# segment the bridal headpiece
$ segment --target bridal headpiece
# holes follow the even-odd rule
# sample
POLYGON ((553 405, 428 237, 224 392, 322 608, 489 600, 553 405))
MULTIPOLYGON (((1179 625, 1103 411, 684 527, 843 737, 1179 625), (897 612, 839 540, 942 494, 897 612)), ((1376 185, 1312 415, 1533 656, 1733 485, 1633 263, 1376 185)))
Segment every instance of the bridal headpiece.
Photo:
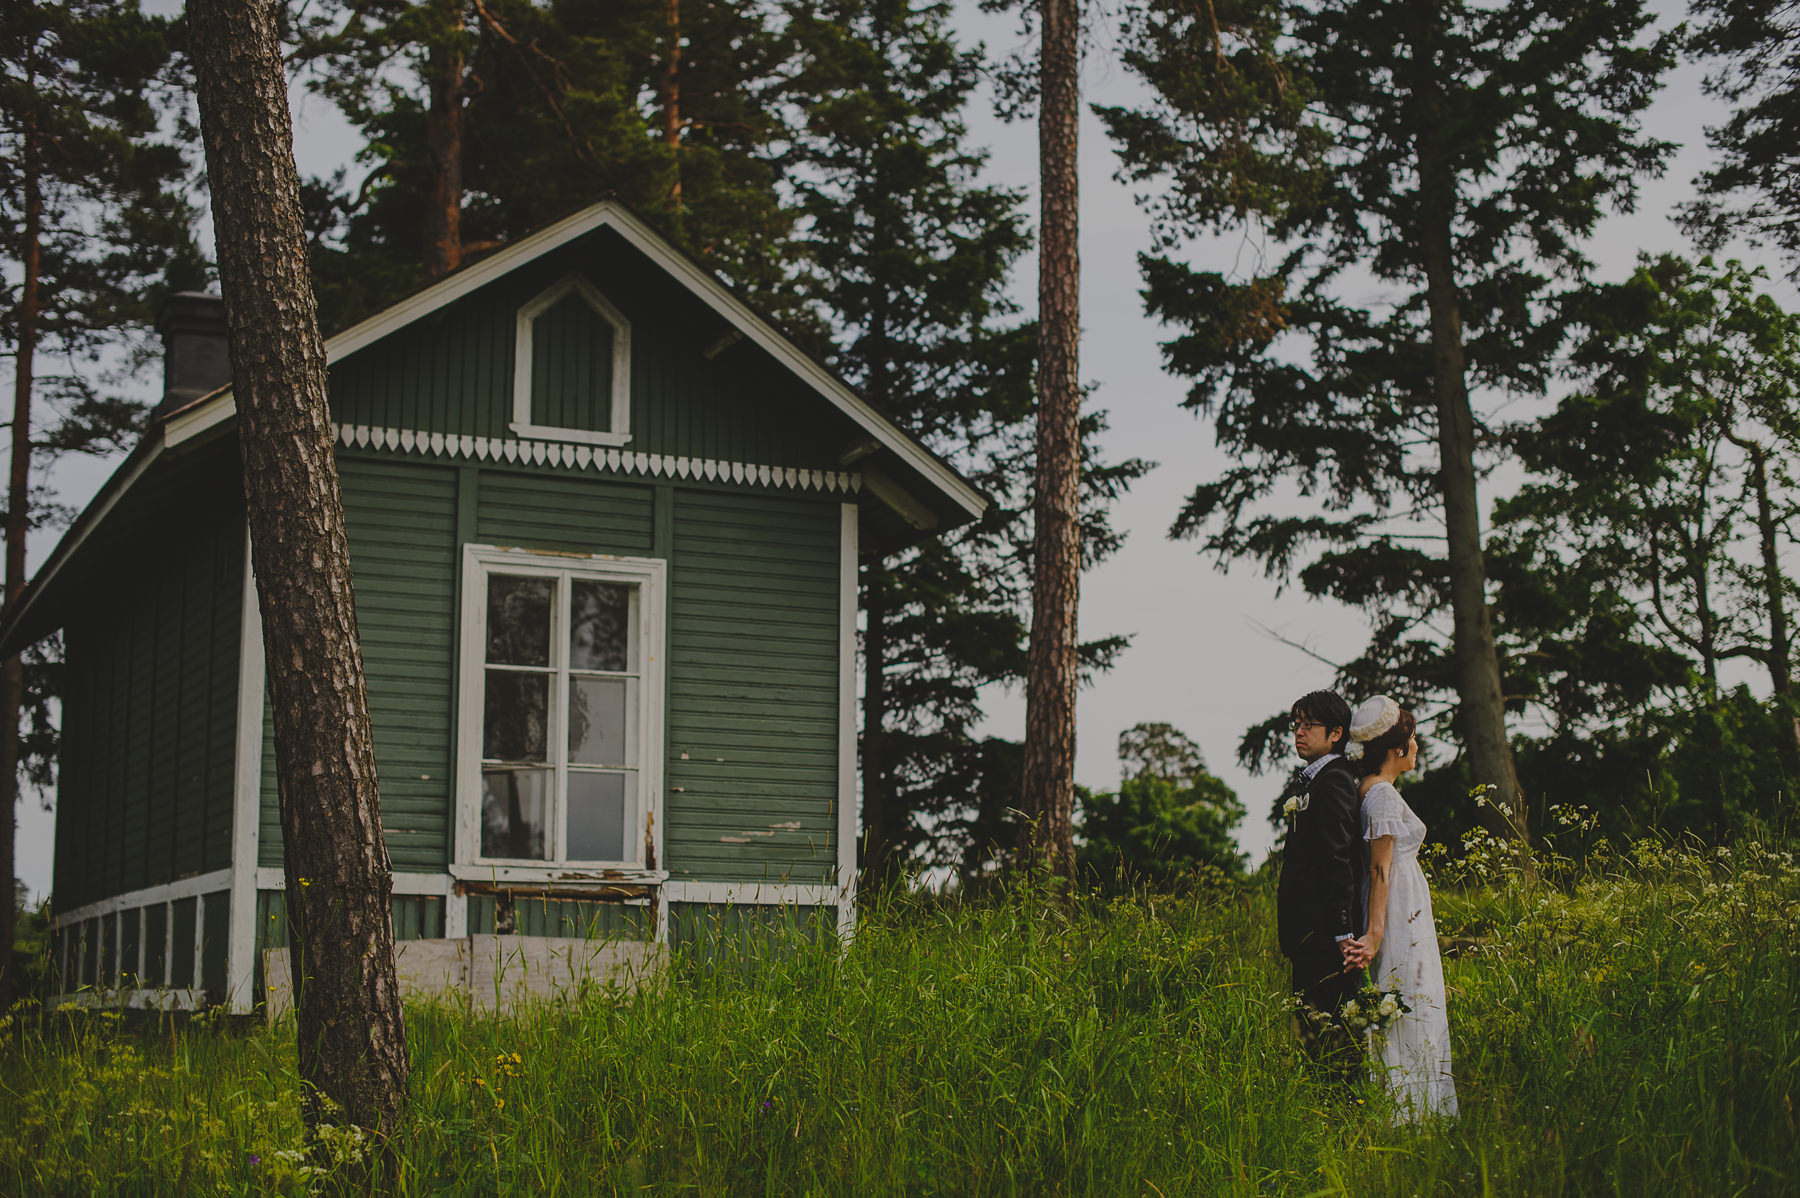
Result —
POLYGON ((1352 758, 1361 758, 1366 742, 1381 736, 1398 724, 1401 709, 1396 701, 1384 695, 1377 695, 1364 701, 1352 714, 1349 736, 1350 742, 1346 747, 1346 755, 1352 758))

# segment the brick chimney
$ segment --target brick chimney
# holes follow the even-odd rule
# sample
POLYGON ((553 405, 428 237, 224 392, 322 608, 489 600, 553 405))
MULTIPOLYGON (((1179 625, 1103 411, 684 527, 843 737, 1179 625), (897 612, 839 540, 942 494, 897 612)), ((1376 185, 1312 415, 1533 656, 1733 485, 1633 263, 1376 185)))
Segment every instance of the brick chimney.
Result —
POLYGON ((226 325, 222 298, 200 292, 184 291, 171 294, 163 301, 155 326, 164 343, 164 396, 152 414, 157 420, 230 382, 230 367, 226 325))

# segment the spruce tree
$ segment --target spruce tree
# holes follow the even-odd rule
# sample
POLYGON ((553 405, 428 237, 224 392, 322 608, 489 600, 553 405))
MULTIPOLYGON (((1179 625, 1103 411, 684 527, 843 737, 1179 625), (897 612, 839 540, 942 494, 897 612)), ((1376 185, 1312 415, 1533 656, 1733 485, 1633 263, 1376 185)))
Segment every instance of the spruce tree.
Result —
POLYGON ((798 137, 793 185, 804 234, 797 244, 806 291, 834 332, 833 363, 865 396, 975 478, 997 502, 980 523, 862 566, 863 664, 861 755, 864 886, 874 891, 893 881, 968 800, 956 765, 970 753, 981 685, 1021 673, 1020 581, 1009 538, 1020 510, 1010 467, 1031 410, 1031 333, 1004 292, 1011 268, 1029 243, 1015 192, 976 181, 987 154, 969 146, 963 115, 983 68, 979 51, 957 47, 948 28, 949 5, 918 0, 828 0, 794 9, 795 35, 807 62, 798 84, 812 93, 798 137))
MULTIPOLYGON (((112 451, 130 442, 143 427, 144 406, 107 386, 111 373, 128 373, 147 358, 146 337, 162 294, 203 285, 207 269, 192 237, 195 212, 188 198, 189 166, 180 136, 164 136, 164 125, 178 111, 169 23, 142 13, 136 2, 65 1, 6 5, 0 15, 0 248, 8 267, 0 276, 0 333, 14 363, 4 602, 10 606, 25 585, 27 535, 64 517, 41 491, 42 470, 61 453, 112 451)), ((58 662, 55 643, 33 647, 31 662, 12 656, 0 665, 0 870, 10 894, 14 868, 14 809, 22 767, 39 785, 49 782, 56 739, 48 717, 58 662), (19 737, 22 708, 33 713, 30 734, 19 737)), ((0 902, 0 1003, 6 999, 14 921, 13 905, 0 902)))
POLYGON ((1265 237, 1272 261, 1248 261, 1246 275, 1196 270, 1166 252, 1144 258, 1148 311, 1179 330, 1164 350, 1170 370, 1195 380, 1186 405, 1213 416, 1221 445, 1238 463, 1195 489, 1174 527, 1225 561, 1244 559, 1372 612, 1377 637, 1348 682, 1369 690, 1401 680, 1417 696, 1449 691, 1471 781, 1498 791, 1496 830, 1522 836, 1528 831, 1506 725, 1508 693, 1493 633, 1478 482, 1495 449, 1492 413, 1505 398, 1541 392, 1561 334, 1553 302, 1556 280, 1588 269, 1582 245, 1604 213, 1632 207, 1639 179, 1658 170, 1672 149, 1637 128, 1673 53, 1638 0, 1532 0, 1492 7, 1442 0, 1325 0, 1297 7, 1259 1, 1196 8, 1164 0, 1128 22, 1128 65, 1154 89, 1153 104, 1104 112, 1129 178, 1156 186, 1149 202, 1166 247, 1217 231, 1265 237), (1284 489, 1297 489, 1304 512, 1283 514, 1284 489), (1447 608, 1449 628, 1430 625, 1447 608))
MULTIPOLYGON (((978 183, 987 152, 969 146, 963 114, 987 65, 979 48, 959 48, 950 31, 951 6, 929 0, 794 5, 795 37, 809 64, 797 83, 808 115, 797 127, 790 181, 803 234, 797 244, 805 290, 834 334, 833 363, 873 401, 969 475, 993 501, 980 523, 924 540, 885 562, 866 562, 862 574, 864 684, 861 740, 865 885, 878 889, 909 867, 944 866, 975 876, 1015 855, 1022 745, 973 735, 984 685, 1021 682, 1026 672, 1025 621, 1030 589, 1034 385, 1038 333, 1004 294, 1011 268, 1029 243, 1018 192, 978 183)), ((1150 467, 1141 460, 1104 461, 1094 446, 1105 420, 1092 410, 1078 424, 1084 462, 1079 495, 1083 567, 1105 559, 1121 540, 1107 518, 1110 501, 1150 467)), ((1109 636, 1074 647, 1083 673, 1108 667, 1126 640, 1109 636)))

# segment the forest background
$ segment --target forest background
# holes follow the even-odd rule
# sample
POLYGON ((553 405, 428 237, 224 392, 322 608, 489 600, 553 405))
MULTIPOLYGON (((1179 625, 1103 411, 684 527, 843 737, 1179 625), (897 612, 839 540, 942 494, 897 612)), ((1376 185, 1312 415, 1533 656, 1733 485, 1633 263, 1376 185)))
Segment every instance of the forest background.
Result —
MULTIPOLYGON (((1334 681, 1334 667, 1361 654, 1369 633, 1365 613, 1274 582, 1247 563, 1222 573, 1188 541, 1169 540, 1167 531, 1192 488, 1231 465, 1215 442, 1212 425, 1179 406, 1188 384, 1164 372, 1160 346, 1172 333, 1143 313, 1138 255, 1153 248, 1150 222, 1134 197, 1145 187, 1118 182, 1116 149, 1100 122, 1088 114, 1082 127, 1084 375, 1096 385, 1090 402, 1110 423, 1095 440, 1101 462, 1159 464, 1112 499, 1109 520, 1125 540, 1111 556, 1095 565, 1083 585, 1082 632, 1087 639, 1132 638, 1082 695, 1077 778, 1092 791, 1115 789, 1121 773, 1116 747, 1123 730, 1152 721, 1170 724, 1197 740, 1209 772, 1238 794, 1249 815, 1236 826, 1238 843, 1254 866, 1274 839, 1263 812, 1278 783, 1238 759, 1247 720, 1278 712, 1297 694, 1334 681)), ((1671 215, 1694 195, 1692 179, 1713 162, 1702 129, 1725 119, 1725 107, 1701 93, 1703 68, 1685 60, 1672 71, 1643 121, 1646 131, 1680 146, 1661 178, 1644 178, 1637 213, 1605 219, 1585 246, 1595 281, 1625 281, 1641 252, 1694 253, 1671 215)), ((1019 194, 1018 213, 1030 214, 1037 163, 1029 124, 1007 124, 994 115, 992 75, 983 72, 962 107, 967 146, 989 151, 975 179, 1019 194)), ((352 186, 367 172, 352 162, 365 140, 326 97, 312 93, 302 79, 293 90, 301 173, 326 179, 343 166, 352 186)), ((1122 62, 1117 11, 1094 9, 1083 81, 1087 103, 1139 106, 1147 90, 1122 62)), ((997 64, 1026 43, 1013 17, 964 2, 954 7, 948 30, 965 50, 983 41, 997 64)), ((1017 738, 1024 710, 1019 690, 1003 680, 979 685, 979 719, 964 729, 970 743, 1017 738)), ((40 896, 48 883, 50 816, 28 795, 20 810, 20 876, 40 896)), ((79 508, 117 458, 65 457, 48 481, 59 502, 79 508)), ((1248 270, 1261 249, 1251 238, 1227 237, 1196 242, 1183 255, 1196 269, 1248 270)), ((1723 252, 1770 271, 1758 285, 1791 309, 1796 299, 1778 253, 1733 243, 1723 252)), ((1639 779, 1607 778, 1607 771, 1641 773, 1642 758, 1622 752, 1594 761, 1592 802, 1604 806, 1609 782, 1620 793, 1640 787, 1639 779)), ((1032 310, 1034 261, 1025 247, 1000 285, 1022 314, 1032 310)), ((1755 699, 1767 698, 1766 674, 1752 661, 1725 662, 1718 681, 1726 689, 1745 683, 1755 699)), ((1525 475, 1505 466, 1483 482, 1485 503, 1516 492, 1525 475)), ((1550 402, 1510 404, 1504 415, 1514 421, 1548 413, 1550 402)), ((55 543, 48 530, 34 534, 33 564, 55 543)), ((1514 724, 1516 733, 1542 733, 1541 717, 1527 716, 1514 724)), ((1378 285, 1352 275, 1346 289, 1375 295, 1378 285)), ((1684 16, 1680 5, 1660 5, 1665 27, 1684 16)), ((149 398, 154 370, 139 375, 138 394, 149 398)), ((951 770, 937 780, 947 786, 971 776, 951 770)), ((148 11, 174 13, 175 5, 148 5, 148 11)), ((202 225, 199 244, 210 246, 210 228, 202 225)), ((1276 505, 1300 511, 1290 495, 1276 505)), ((1792 577, 1791 542, 1783 552, 1792 577)))

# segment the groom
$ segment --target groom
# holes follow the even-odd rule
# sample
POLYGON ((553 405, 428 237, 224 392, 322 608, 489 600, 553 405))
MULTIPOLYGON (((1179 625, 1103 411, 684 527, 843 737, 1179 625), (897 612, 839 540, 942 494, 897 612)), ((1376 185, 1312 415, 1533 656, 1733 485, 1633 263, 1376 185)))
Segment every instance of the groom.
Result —
POLYGON ((1278 891, 1278 932, 1280 948, 1292 965, 1292 990, 1314 1014, 1301 1015, 1301 1036, 1309 1055, 1325 1064, 1333 1075, 1347 1082, 1356 1076, 1360 1052, 1355 1040, 1334 1023, 1318 1016, 1333 1014, 1364 985, 1361 969, 1347 969, 1340 943, 1363 932, 1362 887, 1367 871, 1367 847, 1361 835, 1359 784, 1343 754, 1352 715, 1348 703, 1333 691, 1315 691, 1297 700, 1291 708, 1295 749, 1306 765, 1295 773, 1282 797, 1288 823, 1278 891))

